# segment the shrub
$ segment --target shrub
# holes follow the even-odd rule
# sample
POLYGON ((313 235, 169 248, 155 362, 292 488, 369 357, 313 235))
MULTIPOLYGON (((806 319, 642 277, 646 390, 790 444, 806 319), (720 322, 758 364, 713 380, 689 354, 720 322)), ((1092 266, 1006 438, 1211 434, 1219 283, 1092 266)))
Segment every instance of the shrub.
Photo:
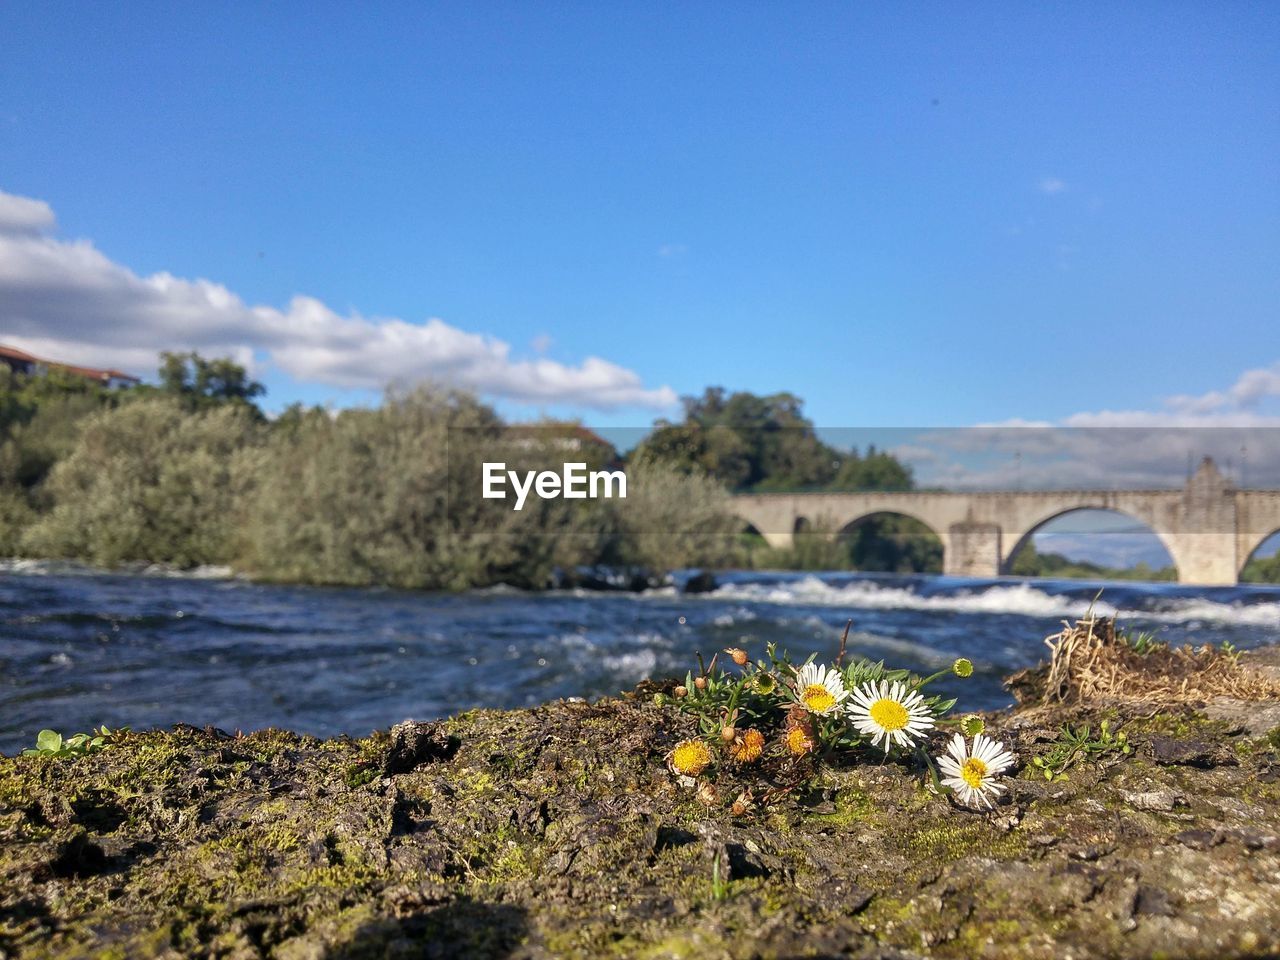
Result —
POLYGON ((500 502, 479 498, 479 462, 493 457, 505 429, 493 411, 467 394, 424 388, 388 398, 378 410, 347 410, 333 417, 319 410, 300 415, 275 435, 258 460, 259 480, 249 508, 251 537, 243 562, 250 572, 265 579, 352 585, 383 584, 408 588, 459 589, 502 581, 524 586, 544 586, 555 566, 589 559, 597 537, 574 538, 573 515, 562 503, 531 500, 520 513, 500 502))
POLYGON ((39 555, 78 558, 109 567, 130 561, 170 563, 181 567, 227 562, 234 556, 240 494, 253 475, 240 464, 258 442, 260 429, 245 410, 227 406, 191 415, 172 399, 154 398, 135 402, 88 417, 70 454, 56 465, 44 487, 54 506, 24 537, 24 546, 39 555))

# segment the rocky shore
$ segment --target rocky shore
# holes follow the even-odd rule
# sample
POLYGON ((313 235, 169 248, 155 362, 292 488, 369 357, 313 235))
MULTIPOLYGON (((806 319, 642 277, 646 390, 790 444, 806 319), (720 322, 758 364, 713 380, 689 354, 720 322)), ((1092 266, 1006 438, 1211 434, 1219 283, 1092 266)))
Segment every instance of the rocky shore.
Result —
MULTIPOLYGON (((1280 706, 1256 695, 1191 702, 1027 696, 1036 676, 1021 680, 1026 703, 985 718, 988 732, 1014 749, 1020 761, 995 809, 978 813, 932 790, 923 767, 869 753, 720 769, 702 788, 669 772, 664 757, 694 730, 692 719, 662 702, 672 687, 649 684, 619 698, 596 703, 558 702, 529 710, 472 712, 436 723, 407 723, 364 740, 318 740, 275 730, 242 735, 190 728, 132 734, 89 756, 0 758, 0 957, 466 958, 1115 957, 1266 957, 1280 949, 1280 706), (1098 735, 1105 720, 1114 748, 1071 752, 1062 727, 1098 735)), ((1243 659, 1258 677, 1280 677, 1280 658, 1272 651, 1243 659)))

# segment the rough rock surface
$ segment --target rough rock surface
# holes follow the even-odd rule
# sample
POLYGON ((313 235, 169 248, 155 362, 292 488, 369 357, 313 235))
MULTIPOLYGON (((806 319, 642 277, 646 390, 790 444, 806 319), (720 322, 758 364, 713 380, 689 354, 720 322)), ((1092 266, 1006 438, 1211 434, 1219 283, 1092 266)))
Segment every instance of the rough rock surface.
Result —
POLYGON ((1263 957, 1280 951, 1280 734, 1259 736, 1190 707, 1159 711, 1122 705, 1020 709, 988 717, 989 731, 1014 746, 1023 762, 1003 802, 987 813, 964 810, 926 788, 923 770, 870 753, 718 771, 713 799, 667 772, 663 755, 693 730, 689 718, 653 702, 653 688, 598 704, 561 702, 530 710, 474 712, 361 740, 317 740, 272 730, 241 737, 189 728, 138 734, 87 758, 0 758, 0 957, 276 957, 294 960, 370 957, 762 957, 1263 957), (1029 761, 1050 747, 1062 723, 1101 722, 1124 729, 1135 750, 1072 766, 1067 780, 1049 781, 1029 761), (746 786, 766 801, 735 817, 729 806, 746 786))

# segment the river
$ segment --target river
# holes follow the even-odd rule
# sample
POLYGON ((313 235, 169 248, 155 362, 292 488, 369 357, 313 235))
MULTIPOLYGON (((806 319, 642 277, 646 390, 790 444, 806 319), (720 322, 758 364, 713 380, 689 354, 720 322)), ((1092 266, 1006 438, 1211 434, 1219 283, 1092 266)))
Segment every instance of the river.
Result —
POLYGON ((235 731, 277 726, 318 735, 363 735, 409 717, 427 719, 474 707, 519 707, 561 697, 613 694, 645 678, 684 674, 696 655, 736 644, 759 656, 770 639, 802 656, 815 649, 833 656, 844 620, 853 618, 853 651, 928 672, 965 655, 977 665, 973 678, 939 683, 960 699, 958 709, 994 708, 1011 702, 1000 678, 1045 656, 1043 641, 1065 618, 1081 616, 1100 591, 1099 610, 1120 611, 1123 623, 1175 643, 1232 643, 1242 648, 1280 641, 1280 587, 1195 588, 1180 585, 873 575, 740 572, 722 575, 720 588, 706 595, 684 595, 670 588, 637 595, 576 592, 529 593, 501 588, 451 595, 382 590, 271 586, 208 576, 108 575, 53 564, 11 562, 0 568, 0 752, 11 754, 31 744, 44 726, 71 733, 102 724, 143 729, 181 722, 235 731))

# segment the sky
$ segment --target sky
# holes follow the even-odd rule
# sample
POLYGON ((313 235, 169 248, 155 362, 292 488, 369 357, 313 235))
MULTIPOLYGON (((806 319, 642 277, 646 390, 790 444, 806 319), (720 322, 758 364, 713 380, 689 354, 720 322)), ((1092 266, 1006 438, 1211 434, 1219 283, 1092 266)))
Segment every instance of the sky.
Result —
POLYGON ((1268 3, 986 4, 368 4, 53 4, 0 5, 0 341, 52 357, 151 375, 161 348, 236 356, 269 388, 267 403, 375 404, 384 385, 429 379, 478 391, 509 417, 574 416, 605 431, 646 426, 707 386, 798 394, 819 427, 959 427, 979 424, 1277 426, 1280 411, 1280 7, 1268 3))

